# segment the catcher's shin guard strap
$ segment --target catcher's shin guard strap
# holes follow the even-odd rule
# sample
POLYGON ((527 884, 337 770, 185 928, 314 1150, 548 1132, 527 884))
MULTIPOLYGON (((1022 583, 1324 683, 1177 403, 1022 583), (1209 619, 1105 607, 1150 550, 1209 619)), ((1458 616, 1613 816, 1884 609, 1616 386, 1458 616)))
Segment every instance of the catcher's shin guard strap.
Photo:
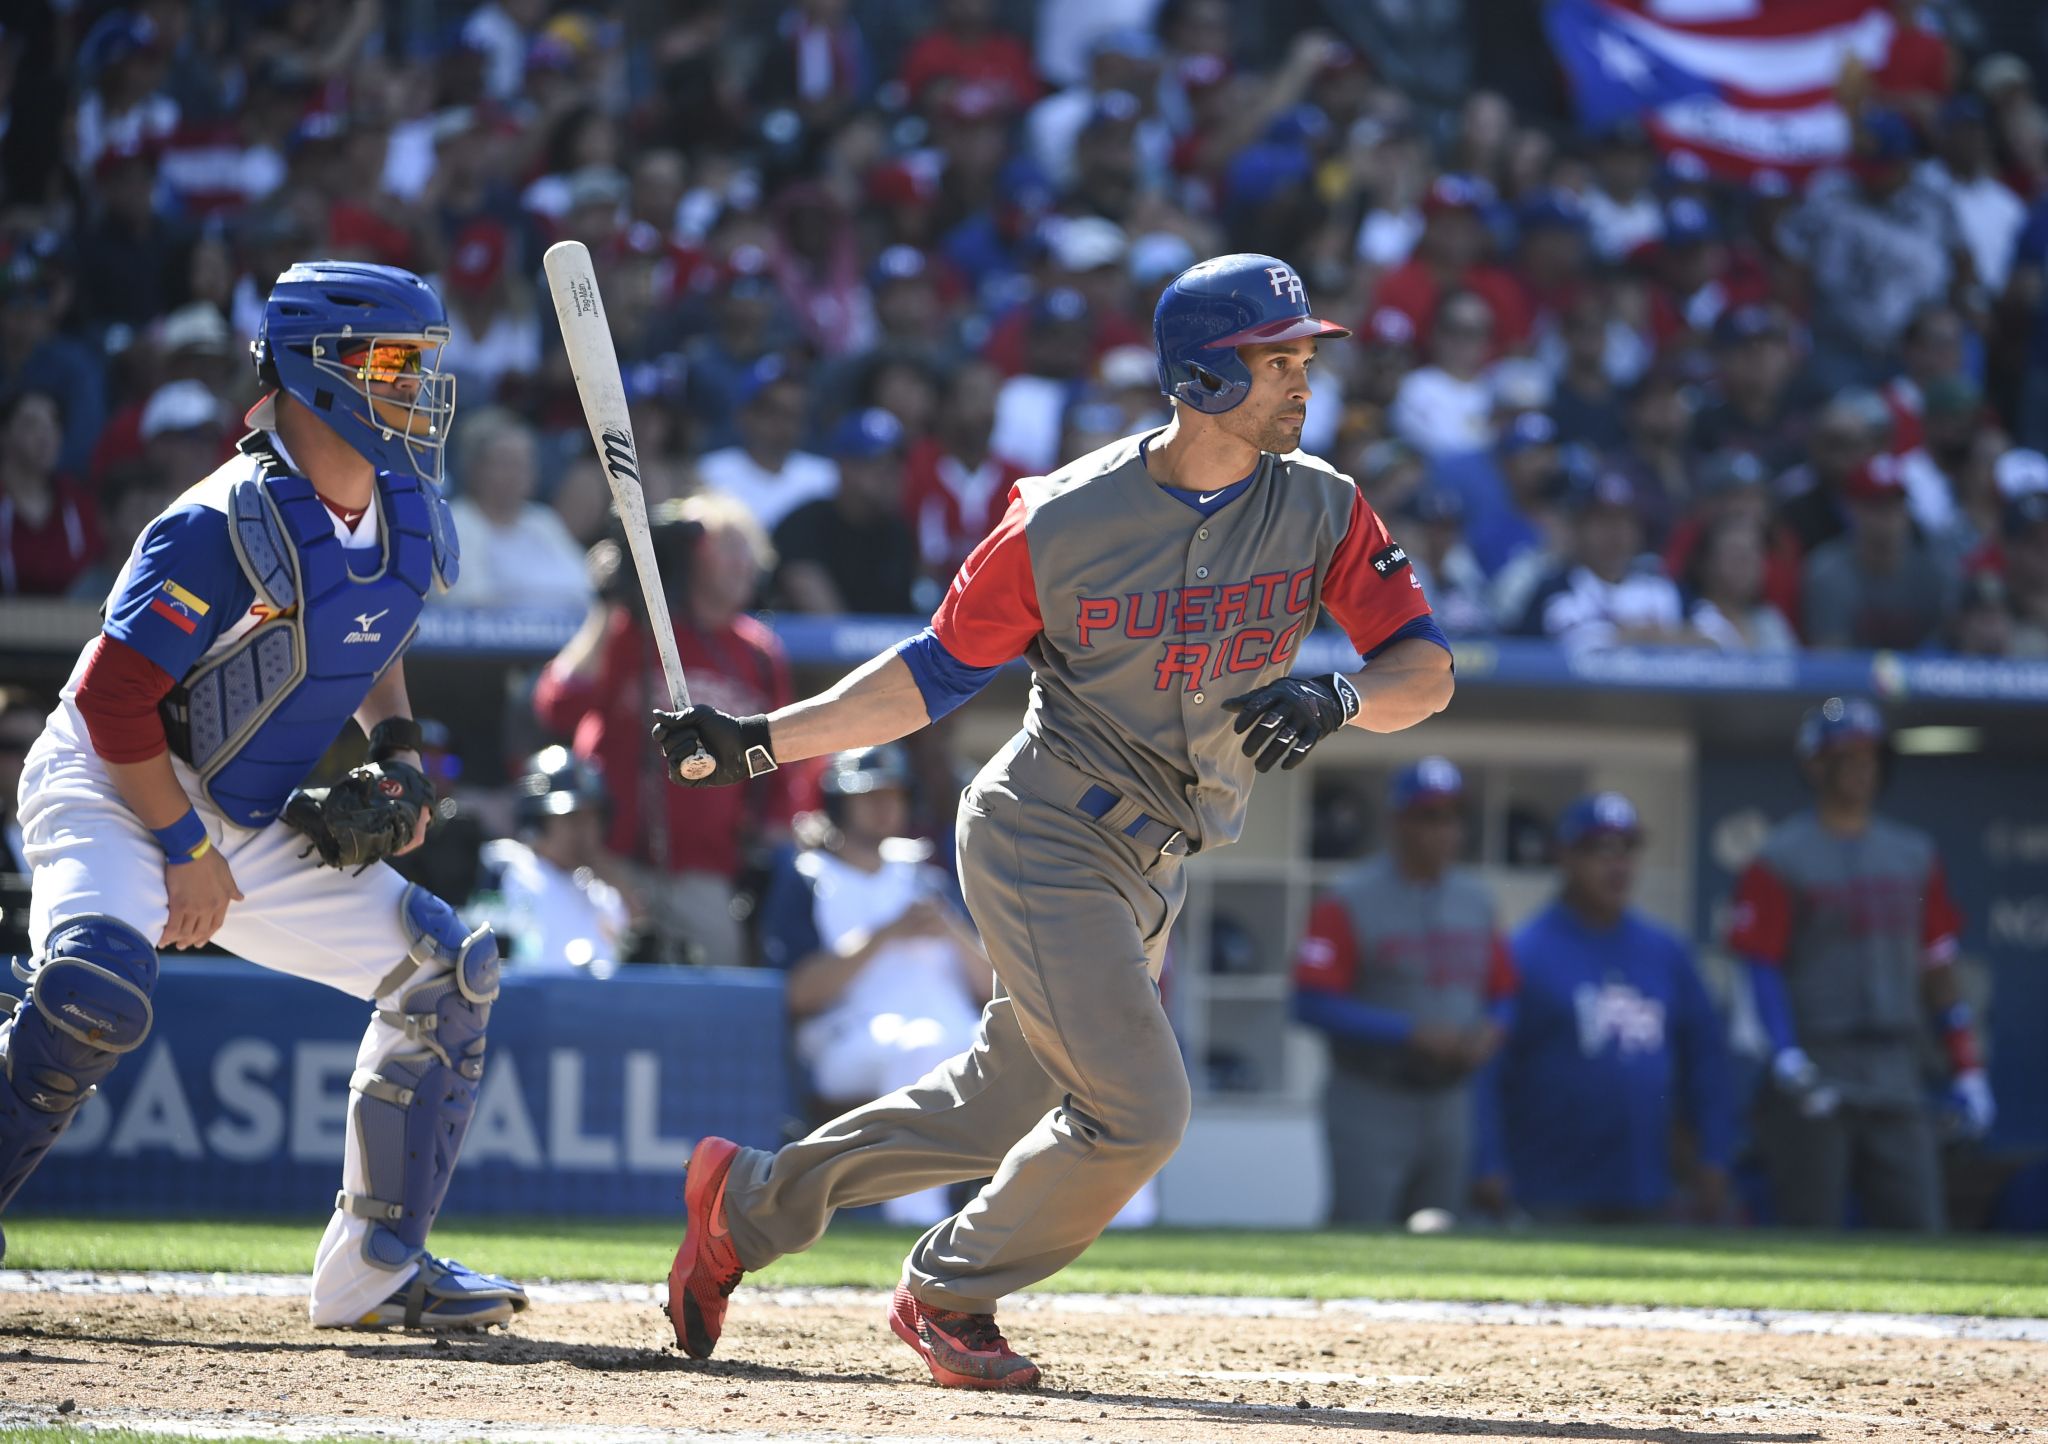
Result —
POLYGON ((381 1267, 397 1269, 422 1247, 447 1191, 475 1107, 483 1070, 490 1005, 498 993, 499 963, 496 941, 487 928, 469 932, 445 902, 414 886, 404 894, 400 915, 413 944, 407 965, 393 972, 403 990, 394 1009, 379 1009, 379 1016, 405 1033, 406 1044, 372 1068, 358 1069, 351 1079, 351 1118, 367 1186, 361 1192, 342 1191, 336 1208, 379 1225, 365 1245, 365 1256, 381 1267), (387 1231, 405 1247, 402 1252, 374 1235, 387 1231))
POLYGON ((140 933, 110 917, 92 916, 68 919, 49 931, 40 962, 30 973, 29 997, 0 1012, 0 1211, 8 1203, 75 1116, 77 1108, 126 1053, 144 1042, 152 1022, 151 997, 158 973, 155 950, 140 933))

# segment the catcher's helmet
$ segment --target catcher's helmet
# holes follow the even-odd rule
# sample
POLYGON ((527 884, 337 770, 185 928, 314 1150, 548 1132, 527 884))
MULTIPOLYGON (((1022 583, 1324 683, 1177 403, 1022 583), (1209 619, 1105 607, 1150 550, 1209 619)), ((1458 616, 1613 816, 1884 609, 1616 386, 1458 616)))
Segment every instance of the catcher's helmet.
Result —
POLYGON ((1239 346, 1318 336, 1348 337, 1350 330, 1312 315, 1301 278, 1291 265, 1265 254, 1239 253, 1204 261, 1178 275, 1163 291, 1155 308, 1154 333, 1161 392, 1207 414, 1219 414, 1237 407, 1251 390, 1251 372, 1234 350, 1239 346))
POLYGON ((526 771, 516 785, 515 818, 521 828, 538 826, 545 818, 605 807, 608 800, 603 778, 597 767, 561 746, 549 746, 527 760, 526 771))
POLYGON ((1835 696, 1804 714, 1794 744, 1801 761, 1809 760, 1844 741, 1854 739, 1868 739, 1883 745, 1886 738, 1886 727, 1876 705, 1867 698, 1835 696))
MULTIPOLYGON (((420 277, 397 267, 345 261, 296 263, 279 276, 269 295, 250 354, 263 381, 300 401, 378 469, 411 473, 437 485, 442 478, 444 449, 454 409, 455 380, 436 364, 450 334, 442 301, 420 277), (373 397, 373 384, 388 388, 373 397)), ((264 430, 275 424, 267 401, 252 414, 251 423, 264 430)))

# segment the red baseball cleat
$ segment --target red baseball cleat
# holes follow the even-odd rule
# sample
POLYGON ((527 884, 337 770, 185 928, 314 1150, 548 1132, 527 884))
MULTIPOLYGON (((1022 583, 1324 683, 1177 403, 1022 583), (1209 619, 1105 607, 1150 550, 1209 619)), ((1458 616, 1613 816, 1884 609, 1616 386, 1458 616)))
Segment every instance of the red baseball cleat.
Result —
POLYGON ((668 1313, 679 1345, 693 1359, 710 1358, 720 1336, 728 1298, 745 1272, 729 1236, 724 1207, 725 1186, 738 1145, 722 1138, 706 1137, 697 1142, 687 1166, 685 1191, 686 1231, 669 1273, 668 1313))
POLYGON ((889 1318, 890 1328, 925 1360, 935 1382, 942 1387, 987 1389, 1030 1388, 1039 1383, 1040 1371, 1031 1360, 1012 1351, 991 1314, 972 1314, 933 1308, 920 1302, 901 1284, 893 1296, 889 1318))

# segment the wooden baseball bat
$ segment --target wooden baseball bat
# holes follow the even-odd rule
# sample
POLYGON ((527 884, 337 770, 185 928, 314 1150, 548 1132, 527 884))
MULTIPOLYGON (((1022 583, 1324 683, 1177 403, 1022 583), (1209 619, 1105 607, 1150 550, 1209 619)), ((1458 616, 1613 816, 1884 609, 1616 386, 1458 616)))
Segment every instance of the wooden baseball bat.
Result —
MULTIPOLYGON (((604 469, 641 588, 671 700, 676 711, 690 707, 691 701, 653 546, 630 416, 615 348, 587 247, 581 241, 565 240, 552 245, 544 254, 544 266, 574 380, 598 457, 604 469)), ((694 779, 709 775, 716 762, 702 750, 679 765, 685 776, 694 779)))

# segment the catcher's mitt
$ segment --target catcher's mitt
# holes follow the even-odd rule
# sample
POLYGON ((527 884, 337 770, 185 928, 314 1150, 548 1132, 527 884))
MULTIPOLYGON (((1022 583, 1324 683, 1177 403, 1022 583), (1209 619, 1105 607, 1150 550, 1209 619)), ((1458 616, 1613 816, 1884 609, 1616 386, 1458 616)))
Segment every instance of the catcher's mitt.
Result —
POLYGON ((435 803, 432 785, 420 770, 401 760, 393 759, 358 766, 330 787, 294 789, 285 806, 281 820, 306 836, 311 846, 301 856, 316 852, 324 865, 361 871, 403 849, 413 838, 420 815, 435 803))

